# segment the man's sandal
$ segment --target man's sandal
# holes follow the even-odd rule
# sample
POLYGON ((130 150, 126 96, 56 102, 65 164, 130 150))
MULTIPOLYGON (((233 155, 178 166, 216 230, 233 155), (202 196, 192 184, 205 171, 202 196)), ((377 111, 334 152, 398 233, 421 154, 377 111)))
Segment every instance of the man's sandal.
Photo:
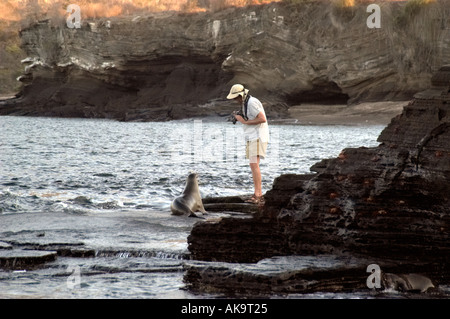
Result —
POLYGON ((249 199, 245 201, 248 203, 249 203, 261 205, 265 203, 265 201, 263 195, 259 196, 254 195, 249 199))

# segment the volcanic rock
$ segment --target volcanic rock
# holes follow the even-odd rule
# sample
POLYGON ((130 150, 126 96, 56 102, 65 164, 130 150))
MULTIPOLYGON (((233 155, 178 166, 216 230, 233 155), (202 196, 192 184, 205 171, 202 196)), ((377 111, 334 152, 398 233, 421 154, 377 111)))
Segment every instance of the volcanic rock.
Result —
MULTIPOLYGON (((184 267, 186 271, 185 280, 188 284, 188 288, 195 291, 204 291, 249 297, 282 294, 326 292, 353 292, 357 290, 360 294, 364 293, 378 293, 367 289, 367 267, 372 261, 363 257, 343 254, 339 255, 329 255, 325 254, 318 256, 279 256, 263 259, 255 263, 228 263, 224 262, 184 261, 184 267)), ((383 261, 379 266, 384 270, 410 270, 417 269, 421 266, 404 264, 394 261, 383 261)), ((401 278, 394 274, 382 272, 379 288, 401 290, 401 286, 392 287, 383 282, 384 275, 396 278, 401 278)), ((422 278, 427 278, 420 275, 413 275, 422 278)), ((408 287, 403 287, 403 291, 407 291, 408 287)), ((429 291, 427 287, 423 292, 429 291)), ((377 289, 382 293, 383 289, 377 289)))
POLYGON ((24 250, 13 249, 11 250, 0 250, 0 269, 28 269, 47 262, 56 260, 57 252, 53 251, 24 250))
POLYGON ((206 211, 213 212, 222 212, 226 211, 231 212, 238 212, 246 214, 256 213, 260 210, 257 205, 245 201, 250 199, 251 195, 246 195, 244 196, 235 196, 213 197, 208 197, 202 199, 206 211))
POLYGON ((80 29, 71 29, 59 21, 45 20, 21 30, 22 46, 29 57, 23 61, 26 70, 20 79, 25 85, 18 98, 1 102, 0 114, 111 118, 128 121, 177 119, 196 116, 225 115, 231 113, 229 102, 224 99, 231 84, 241 83, 247 86, 253 94, 262 100, 269 119, 288 117, 288 106, 304 103, 354 103, 360 101, 410 100, 414 93, 426 89, 435 67, 450 63, 450 36, 447 18, 450 8, 447 0, 422 5, 413 10, 404 2, 382 3, 382 28, 367 28, 367 3, 359 3, 352 7, 343 7, 324 1, 308 1, 297 3, 282 2, 239 8, 229 8, 215 12, 186 13, 172 12, 82 20, 80 29))

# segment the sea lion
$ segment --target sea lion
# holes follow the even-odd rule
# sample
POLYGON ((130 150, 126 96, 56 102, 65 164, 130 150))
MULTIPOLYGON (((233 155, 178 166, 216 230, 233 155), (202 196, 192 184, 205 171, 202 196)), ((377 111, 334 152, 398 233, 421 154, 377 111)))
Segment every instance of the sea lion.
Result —
POLYGON ((172 202, 170 207, 173 215, 187 215, 191 217, 198 217, 195 212, 199 211, 206 215, 206 211, 204 208, 201 197, 198 184, 198 175, 195 173, 190 173, 187 178, 185 188, 181 196, 175 198, 172 202))
POLYGON ((399 291, 410 292, 412 291, 425 292, 430 288, 435 288, 432 282, 429 278, 422 275, 413 273, 409 274, 403 274, 397 275, 390 273, 382 273, 382 281, 385 289, 394 289, 399 291))

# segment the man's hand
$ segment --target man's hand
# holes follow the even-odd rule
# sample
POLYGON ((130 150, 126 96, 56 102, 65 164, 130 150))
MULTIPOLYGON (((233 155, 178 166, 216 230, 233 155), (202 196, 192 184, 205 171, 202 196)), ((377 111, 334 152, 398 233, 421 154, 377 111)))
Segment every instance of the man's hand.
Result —
POLYGON ((243 124, 246 122, 242 116, 237 114, 234 114, 234 116, 236 119, 238 121, 243 124))

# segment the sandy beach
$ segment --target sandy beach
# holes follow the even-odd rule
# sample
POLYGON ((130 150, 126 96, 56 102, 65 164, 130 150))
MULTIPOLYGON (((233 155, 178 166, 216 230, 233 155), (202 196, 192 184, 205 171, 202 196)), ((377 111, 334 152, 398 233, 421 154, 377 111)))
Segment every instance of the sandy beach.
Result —
POLYGON ((290 107, 289 112, 291 119, 274 121, 274 123, 280 124, 282 123, 291 124, 314 125, 386 125, 390 123, 391 119, 402 112, 403 107, 407 105, 410 101, 385 101, 383 102, 366 102, 354 105, 328 105, 306 104, 290 107))

